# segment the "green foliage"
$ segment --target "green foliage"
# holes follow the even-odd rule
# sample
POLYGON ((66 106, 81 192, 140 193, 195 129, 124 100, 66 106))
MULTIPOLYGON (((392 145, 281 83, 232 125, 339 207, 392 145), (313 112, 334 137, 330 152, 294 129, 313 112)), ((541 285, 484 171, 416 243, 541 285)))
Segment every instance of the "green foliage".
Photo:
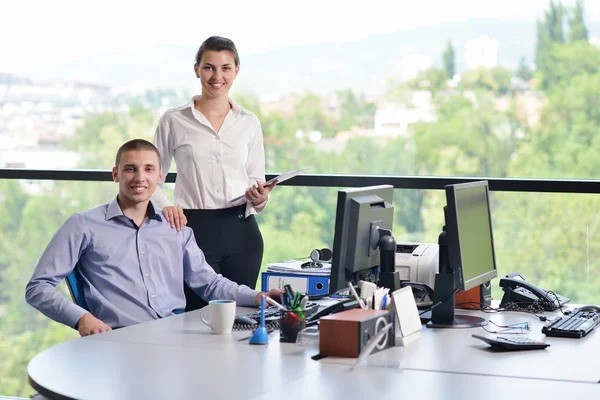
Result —
POLYGON ((356 96, 352 90, 348 89, 344 90, 336 91, 339 101, 339 121, 337 127, 337 131, 347 131, 356 126, 365 127, 372 127, 373 123, 373 119, 376 108, 373 103, 366 102, 356 96))
POLYGON ((563 30, 564 18, 564 14, 565 10, 561 2, 556 3, 552 0, 550 2, 550 10, 546 11, 545 15, 546 21, 546 27, 548 31, 551 42, 560 44, 564 43, 565 39, 565 35, 563 30))
POLYGON ((517 144, 517 129, 514 125, 514 117, 511 112, 501 113, 494 110, 494 97, 481 91, 472 102, 464 97, 452 96, 442 101, 439 108, 438 120, 430 124, 420 124, 415 128, 416 152, 416 162, 419 172, 426 175, 457 176, 505 176, 508 169, 510 157, 517 144))
MULTIPOLYGON (((411 125, 407 136, 389 138, 349 137, 343 147, 331 152, 315 150, 315 144, 295 132, 319 130, 328 140, 341 130, 370 126, 375 108, 348 89, 337 92, 339 116, 335 114, 324 100, 310 93, 298 100, 291 114, 261 110, 256 96, 240 95, 235 100, 258 115, 263 125, 268 172, 280 172, 312 165, 311 173, 332 173, 365 175, 512 176, 536 178, 598 178, 600 146, 600 50, 587 43, 587 30, 583 22, 583 1, 578 1, 570 21, 569 42, 564 44, 562 4, 552 1, 543 21, 538 22, 535 75, 540 84, 544 106, 538 124, 527 122, 517 95, 510 90, 510 72, 502 68, 466 71, 456 92, 447 88, 448 69, 431 69, 407 84, 390 84, 387 100, 407 105, 413 90, 431 90, 436 106, 436 121, 411 125)), ((110 201, 117 189, 114 183, 55 182, 34 195, 24 190, 24 182, 5 180, 0 182, 0 267, 0 394, 28 397, 33 391, 27 383, 26 363, 43 349, 78 336, 75 331, 49 320, 24 302, 24 288, 48 240, 70 214, 110 201)), ((599 196, 582 194, 492 193, 492 214, 499 275, 517 271, 536 284, 572 298, 579 303, 599 303, 600 271, 594 263, 600 250, 599 196)), ((264 263, 305 256, 314 248, 332 246, 338 188, 293 187, 277 187, 266 208, 258 217, 265 243, 264 263)), ((125 113, 109 112, 87 116, 68 147, 84 156, 80 168, 107 169, 113 166, 116 149, 126 140, 136 137, 152 138, 158 116, 139 106, 125 113)), ((394 234, 397 240, 435 242, 443 221, 444 191, 395 190, 394 234)), ((523 59, 517 75, 526 80, 532 76, 523 59)), ((154 95, 147 95, 145 101, 158 102, 154 95)), ((64 284, 58 289, 67 296, 64 284)))
POLYGON ((557 85, 563 87, 568 84, 569 80, 576 76, 586 74, 596 74, 600 69, 600 49, 584 41, 579 41, 569 45, 553 45, 550 52, 546 57, 552 68, 542 72, 541 78, 547 90, 551 90, 557 85))
POLYGON ((303 96, 294 106, 291 126, 294 131, 301 130, 307 133, 314 131, 319 131, 324 137, 331 137, 335 132, 333 119, 327 113, 327 106, 322 98, 315 94, 310 93, 303 96))
POLYGON ((447 79, 452 79, 456 73, 455 58, 455 50, 450 40, 447 43, 446 49, 442 55, 444 70, 446 73, 447 79))
POLYGON ((577 0, 575 7, 573 11, 573 15, 569 22, 569 42, 584 41, 588 42, 588 32, 587 28, 585 24, 584 11, 584 5, 583 0, 577 0))
POLYGON ((489 69, 481 67, 464 73, 463 73, 459 87, 463 90, 482 90, 488 92, 492 92, 498 95, 505 95, 510 91, 511 85, 511 73, 507 68, 498 67, 489 69))
POLYGON ((66 142, 68 148, 84 156, 79 166, 80 168, 101 169, 110 169, 114 164, 114 159, 117 149, 126 141, 136 138, 152 140, 157 119, 150 110, 139 107, 134 107, 127 113, 108 112, 90 115, 84 120, 84 125, 77 130, 77 135, 66 142))
POLYGON ((429 90, 434 94, 446 88, 448 76, 447 75, 447 71, 441 69, 433 68, 427 70, 423 72, 417 77, 409 81, 405 85, 401 85, 402 88, 414 89, 419 90, 429 90))
POLYGON ((580 67, 588 72, 598 66, 593 64, 597 59, 596 55, 585 65, 582 61, 582 57, 591 53, 588 49, 588 32, 584 20, 584 7, 583 0, 578 0, 569 21, 569 38, 570 46, 565 46, 565 36, 563 30, 563 24, 566 11, 560 2, 556 4, 551 0, 550 9, 546 12, 544 21, 538 21, 536 53, 537 74, 540 81, 542 89, 549 89, 556 85, 564 82, 564 78, 581 72, 580 67))
POLYGON ((519 66, 516 72, 515 71, 515 76, 516 76, 524 80, 524 81, 528 81, 532 79, 533 75, 533 73, 531 69, 527 63, 526 60, 525 55, 520 58, 519 66))

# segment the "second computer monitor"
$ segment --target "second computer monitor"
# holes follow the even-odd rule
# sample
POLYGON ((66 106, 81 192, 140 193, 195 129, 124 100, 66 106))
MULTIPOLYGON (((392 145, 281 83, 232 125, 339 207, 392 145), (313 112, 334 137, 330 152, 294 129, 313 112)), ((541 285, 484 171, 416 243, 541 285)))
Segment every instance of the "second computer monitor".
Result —
POLYGON ((378 246, 378 236, 382 230, 386 230, 391 234, 394 210, 392 205, 393 195, 393 186, 389 185, 375 186, 342 190, 338 192, 331 272, 329 293, 332 294, 343 288, 347 288, 349 280, 355 282, 359 279, 376 280, 376 269, 380 262, 380 252, 378 246))
POLYGON ((482 326, 488 324, 486 319, 468 315, 455 314, 455 292, 462 290, 468 290, 486 282, 497 276, 489 201, 488 181, 479 181, 470 183, 447 185, 446 189, 445 226, 439 237, 440 250, 439 265, 439 272, 435 275, 434 300, 436 307, 432 308, 431 321, 426 325, 431 328, 462 328, 482 326))
POLYGON ((460 290, 468 290, 486 282, 497 276, 491 217, 489 202, 489 190, 487 181, 480 181, 468 183, 451 185, 446 186, 447 207, 446 214, 446 228, 448 240, 448 254, 449 264, 455 274, 456 288, 460 290))

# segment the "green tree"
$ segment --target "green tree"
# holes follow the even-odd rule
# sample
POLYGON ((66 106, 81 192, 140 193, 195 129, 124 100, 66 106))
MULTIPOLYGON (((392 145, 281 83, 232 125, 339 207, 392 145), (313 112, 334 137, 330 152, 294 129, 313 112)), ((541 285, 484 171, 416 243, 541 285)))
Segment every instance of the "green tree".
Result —
POLYGON ((563 28, 564 18, 564 8, 561 2, 556 3, 552 0, 550 2, 550 9, 545 14, 547 26, 548 31, 552 42, 561 44, 565 42, 565 37, 563 28))
POLYGON ((368 127, 372 125, 375 112, 375 105, 372 103, 366 102, 359 97, 357 97, 351 89, 345 89, 336 92, 339 102, 339 116, 337 129, 341 131, 345 131, 357 126, 364 127, 368 127))
POLYGON ((437 122, 429 124, 420 124, 415 127, 414 135, 416 144, 416 153, 415 160, 420 174, 427 175, 454 176, 507 176, 510 160, 518 144, 517 135, 520 126, 511 111, 497 112, 495 104, 495 97, 488 92, 478 92, 472 100, 456 95, 443 100, 439 105, 437 122))
POLYGON ((307 93, 294 105, 292 121, 292 125, 295 131, 300 129, 306 133, 313 131, 319 131, 323 136, 330 137, 335 133, 334 125, 332 119, 326 111, 327 109, 323 100, 317 94, 307 93))
POLYGON ((507 68, 498 67, 489 69, 481 67, 476 69, 467 71, 462 75, 459 87, 463 90, 480 90, 492 92, 498 95, 505 95, 510 91, 511 85, 511 73, 507 68))
POLYGON ((565 87, 573 77, 583 74, 596 74, 600 69, 600 49, 584 41, 578 41, 568 45, 553 45, 551 51, 548 55, 547 60, 549 67, 543 76, 547 92, 550 92, 558 87, 565 87))
POLYGON ((448 41, 446 48, 442 56, 443 60, 444 70, 446 73, 447 79, 452 79, 456 73, 455 60, 455 51, 451 41, 448 41))
POLYGON ((575 7, 573 11, 573 15, 569 22, 569 41, 572 43, 578 41, 588 41, 588 32, 587 28, 585 24, 584 15, 584 4, 583 0, 577 0, 575 7))
POLYGON ((429 90, 434 94, 438 93, 446 88, 447 84, 447 72, 442 69, 432 68, 421 73, 420 75, 413 79, 400 86, 400 89, 405 88, 421 90, 429 90))
POLYGON ((533 73, 526 61, 526 57, 522 56, 520 59, 519 66, 515 74, 518 77, 524 80, 525 81, 529 81, 533 77, 533 73))

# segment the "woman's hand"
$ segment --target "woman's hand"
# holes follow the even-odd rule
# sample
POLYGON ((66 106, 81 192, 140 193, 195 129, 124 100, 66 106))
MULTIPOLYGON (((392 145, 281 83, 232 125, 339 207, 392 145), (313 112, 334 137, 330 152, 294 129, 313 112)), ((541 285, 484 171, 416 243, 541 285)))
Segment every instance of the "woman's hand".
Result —
POLYGON ((179 232, 187 223, 187 219, 185 216, 182 208, 177 206, 168 206, 163 208, 163 214, 165 218, 170 224, 172 228, 176 228, 179 232))
POLYGON ((252 202, 253 206, 258 206, 266 201, 271 190, 275 187, 278 182, 275 181, 269 185, 263 186, 258 180, 256 184, 246 189, 245 194, 246 199, 252 202))

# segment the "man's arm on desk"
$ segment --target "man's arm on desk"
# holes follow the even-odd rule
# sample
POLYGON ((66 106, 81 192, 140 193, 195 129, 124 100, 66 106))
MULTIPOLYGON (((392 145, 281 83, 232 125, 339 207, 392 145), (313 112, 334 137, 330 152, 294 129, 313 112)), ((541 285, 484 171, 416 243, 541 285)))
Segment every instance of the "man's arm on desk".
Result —
POLYGON ((80 320, 77 322, 76 327, 81 337, 86 336, 104 332, 111 331, 112 328, 99 319, 95 317, 89 312, 82 316, 80 320))

